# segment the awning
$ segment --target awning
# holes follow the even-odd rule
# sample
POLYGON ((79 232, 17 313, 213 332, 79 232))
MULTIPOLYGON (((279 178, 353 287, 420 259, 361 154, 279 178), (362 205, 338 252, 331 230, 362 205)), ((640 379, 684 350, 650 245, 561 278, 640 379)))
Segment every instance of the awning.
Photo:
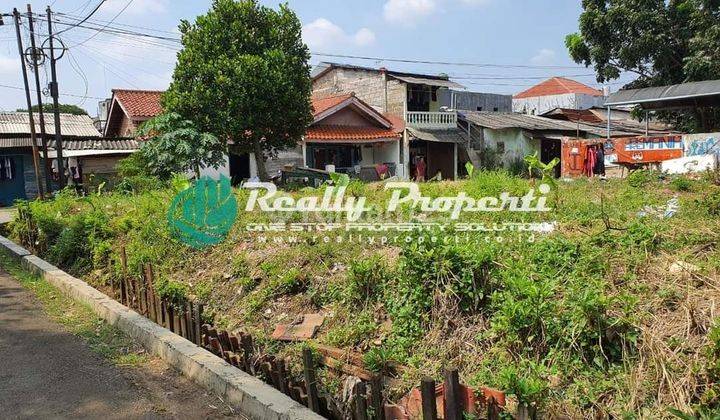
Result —
POLYGON ((661 109, 706 106, 720 106, 720 80, 707 80, 709 81, 692 82, 667 86, 654 87, 639 89, 622 90, 610 95, 604 106, 639 105, 646 109, 661 109))
POLYGON ((452 81, 443 79, 425 78, 413 76, 398 75, 390 73, 389 76, 409 84, 418 84, 422 85, 442 87, 458 89, 465 89, 465 86, 459 84, 452 81))
POLYGON ((419 140, 442 143, 459 144, 465 144, 466 140, 461 136, 460 131, 456 129, 442 130, 420 130, 416 128, 412 128, 408 127, 407 129, 409 134, 413 137, 419 140))

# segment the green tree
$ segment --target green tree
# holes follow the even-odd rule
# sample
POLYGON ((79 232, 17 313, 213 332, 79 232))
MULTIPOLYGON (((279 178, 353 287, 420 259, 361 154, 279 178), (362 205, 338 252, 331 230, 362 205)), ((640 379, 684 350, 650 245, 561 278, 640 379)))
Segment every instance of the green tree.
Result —
MULTIPOLYGON (((88 115, 86 110, 76 105, 68 104, 59 104, 59 109, 61 113, 76 115, 88 115)), ((43 104, 43 113, 49 114, 54 112, 54 106, 51 104, 43 104)), ((33 112, 38 112, 39 110, 38 105, 33 105, 32 108, 33 112)), ((27 112, 27 109, 17 109, 17 112, 27 112)))
POLYGON ((309 51, 301 38, 301 22, 286 4, 276 10, 258 5, 257 0, 214 0, 208 14, 198 17, 193 24, 183 20, 180 26, 183 48, 178 55, 178 62, 173 75, 173 81, 163 100, 165 109, 175 112, 194 122, 201 131, 212 133, 221 139, 232 141, 241 151, 255 154, 260 179, 267 179, 264 159, 275 155, 280 150, 296 145, 312 121, 310 99, 312 86, 310 76, 309 51))
MULTIPOLYGON (((626 88, 641 88, 720 78, 720 0, 583 0, 583 11, 579 20, 579 32, 566 36, 566 46, 575 62, 594 67, 599 82, 606 82, 618 78, 622 72, 630 72, 639 76, 626 88)), ((720 126, 720 109, 695 108, 690 110, 662 113, 664 118, 687 130, 709 131, 720 126)))
POLYGON ((183 173, 191 170, 195 173, 196 177, 200 178, 200 169, 209 167, 218 168, 224 161, 224 145, 216 136, 198 131, 193 122, 184 119, 177 113, 166 113, 145 122, 138 131, 139 136, 147 138, 139 152, 141 156, 139 160, 147 165, 150 173, 162 179, 168 179, 174 173, 183 173))

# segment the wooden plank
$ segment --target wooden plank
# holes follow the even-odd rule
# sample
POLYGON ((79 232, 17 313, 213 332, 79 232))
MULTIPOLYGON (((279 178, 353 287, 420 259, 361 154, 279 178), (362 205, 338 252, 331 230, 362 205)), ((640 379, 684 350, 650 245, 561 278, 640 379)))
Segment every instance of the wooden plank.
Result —
POLYGON ((422 412, 424 420, 437 420, 436 386, 435 382, 432 378, 426 377, 422 379, 421 384, 422 412))
POLYGON ((460 389, 459 374, 457 368, 450 368, 445 373, 444 396, 444 420, 462 420, 462 403, 460 397, 461 390, 460 389))
POLYGON ((308 399, 308 407, 313 411, 317 413, 320 411, 317 387, 316 379, 315 364, 312 352, 310 348, 303 348, 303 356, 304 376, 307 389, 308 399))
POLYGON ((280 359, 275 361, 279 379, 280 383, 280 390, 287 395, 290 395, 290 390, 289 381, 286 363, 284 359, 280 359))
POLYGON ((327 356, 320 356, 320 362, 324 365, 332 369, 351 375, 356 376, 361 379, 367 381, 372 380, 374 374, 368 370, 349 364, 343 362, 327 356))

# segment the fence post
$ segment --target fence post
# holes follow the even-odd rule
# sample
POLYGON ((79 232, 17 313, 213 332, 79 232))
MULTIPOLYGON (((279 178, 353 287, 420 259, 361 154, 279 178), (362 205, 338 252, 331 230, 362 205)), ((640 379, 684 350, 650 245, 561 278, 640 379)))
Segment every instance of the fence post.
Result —
POLYGON ((436 388, 435 382, 432 378, 426 377, 421 380, 422 411, 424 420, 437 420, 436 388))
POLYGON ((242 336, 243 356, 243 363, 245 367, 245 371, 250 374, 253 374, 252 358, 253 350, 253 340, 251 334, 245 334, 242 336))
POLYGON ((355 403, 356 413, 355 420, 367 420, 367 399, 366 395, 367 391, 365 382, 361 381, 356 384, 355 389, 355 403))
POLYGON ((303 351, 304 378, 306 383, 308 402, 308 407, 316 413, 319 413, 320 408, 315 373, 315 364, 312 352, 310 348, 304 348, 303 351))
POLYGON ((459 374, 457 368, 450 368, 445 373, 444 400, 445 415, 444 420, 462 420, 462 407, 460 399, 460 389, 459 374))
POLYGON ((202 327, 202 323, 201 319, 203 310, 203 304, 196 304, 196 310, 194 314, 195 320, 195 343, 199 346, 203 346, 201 327, 202 327))
POLYGON ((120 251, 121 273, 122 277, 120 281, 120 300, 123 305, 127 305, 129 300, 128 297, 128 291, 126 286, 127 272, 127 256, 125 246, 121 246, 120 251))
POLYGON ((382 391, 383 385, 382 381, 383 381, 382 375, 374 375, 371 381, 371 405, 373 409, 374 413, 374 420, 385 420, 384 412, 382 391))

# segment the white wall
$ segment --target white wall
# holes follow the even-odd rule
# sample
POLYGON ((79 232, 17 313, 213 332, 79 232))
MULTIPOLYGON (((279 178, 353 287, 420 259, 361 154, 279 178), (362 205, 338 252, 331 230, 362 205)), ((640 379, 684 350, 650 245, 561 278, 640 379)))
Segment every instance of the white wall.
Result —
MULTIPOLYGON (((200 177, 208 177, 212 179, 217 180, 222 176, 230 178, 229 160, 227 155, 224 155, 224 160, 222 165, 217 169, 211 167, 200 169, 200 177)), ((195 175, 193 171, 190 171, 187 173, 189 177, 194 177, 195 175)))
POLYGON ((584 94, 564 94, 560 95, 551 95, 517 99, 513 98, 513 112, 524 113, 531 115, 539 115, 556 108, 581 109, 588 109, 594 106, 601 106, 605 103, 605 98, 601 96, 595 96, 584 94))

